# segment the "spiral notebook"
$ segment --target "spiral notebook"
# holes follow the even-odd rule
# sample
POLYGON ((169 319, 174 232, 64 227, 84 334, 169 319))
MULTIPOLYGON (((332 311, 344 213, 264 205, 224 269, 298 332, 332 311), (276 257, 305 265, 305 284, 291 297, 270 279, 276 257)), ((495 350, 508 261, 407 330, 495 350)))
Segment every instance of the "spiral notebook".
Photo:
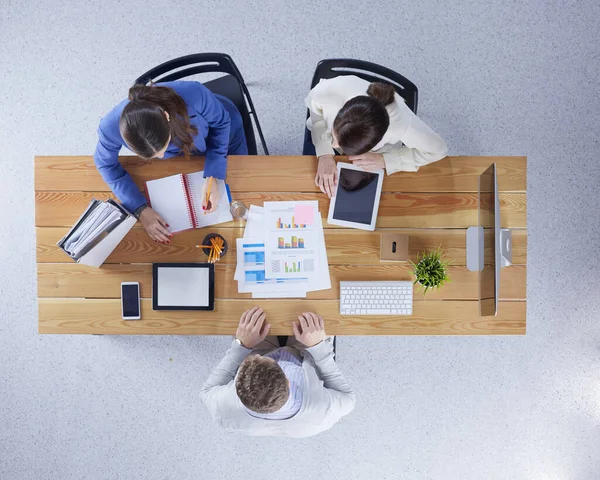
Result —
POLYGON ((149 204, 166 222, 169 226, 169 230, 174 233, 186 230, 200 228, 221 223, 229 222, 233 220, 230 210, 230 204, 226 186, 223 180, 213 180, 212 188, 218 188, 221 196, 217 210, 205 215, 202 209, 202 192, 204 185, 203 171, 190 174, 180 174, 146 182, 146 190, 149 204))

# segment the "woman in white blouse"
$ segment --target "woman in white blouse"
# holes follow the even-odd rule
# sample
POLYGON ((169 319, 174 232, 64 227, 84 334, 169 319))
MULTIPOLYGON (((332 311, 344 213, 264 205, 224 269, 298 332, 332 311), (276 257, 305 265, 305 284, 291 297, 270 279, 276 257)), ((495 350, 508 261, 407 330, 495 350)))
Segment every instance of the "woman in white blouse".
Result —
POLYGON ((439 160, 447 155, 447 146, 443 139, 413 113, 391 85, 383 83, 370 83, 358 77, 350 75, 321 80, 304 101, 311 114, 307 122, 319 161, 315 182, 325 194, 331 197, 337 184, 337 168, 333 157, 335 149, 344 154, 356 165, 366 170, 385 169, 389 175, 399 171, 417 171, 419 167, 439 160))

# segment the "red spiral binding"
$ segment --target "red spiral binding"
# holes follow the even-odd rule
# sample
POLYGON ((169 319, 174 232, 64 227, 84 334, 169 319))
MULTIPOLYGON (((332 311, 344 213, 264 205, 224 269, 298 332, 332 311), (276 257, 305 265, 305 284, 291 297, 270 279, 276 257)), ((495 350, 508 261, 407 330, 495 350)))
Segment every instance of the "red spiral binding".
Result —
POLYGON ((188 180, 186 175, 182 173, 181 177, 182 179, 182 183, 186 197, 187 207, 189 217, 193 228, 197 228, 197 224, 196 220, 197 218, 197 214, 195 208, 190 192, 188 180))

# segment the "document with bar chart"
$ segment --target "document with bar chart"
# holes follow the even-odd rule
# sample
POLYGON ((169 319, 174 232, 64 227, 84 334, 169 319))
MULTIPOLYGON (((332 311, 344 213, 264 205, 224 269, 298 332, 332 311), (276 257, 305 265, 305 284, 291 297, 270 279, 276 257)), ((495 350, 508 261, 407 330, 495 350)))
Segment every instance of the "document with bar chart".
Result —
POLYGON ((320 269, 320 253, 323 240, 321 219, 318 209, 318 201, 306 201, 302 202, 264 202, 265 271, 268 278, 276 277, 287 278, 307 278, 314 281, 318 276, 320 269))
POLYGON ((236 239, 237 253, 237 264, 236 273, 234 277, 238 282, 238 291, 241 293, 280 292, 298 292, 305 296, 308 285, 308 279, 304 277, 299 278, 267 277, 265 270, 265 246, 263 241, 259 239, 243 238, 236 239))

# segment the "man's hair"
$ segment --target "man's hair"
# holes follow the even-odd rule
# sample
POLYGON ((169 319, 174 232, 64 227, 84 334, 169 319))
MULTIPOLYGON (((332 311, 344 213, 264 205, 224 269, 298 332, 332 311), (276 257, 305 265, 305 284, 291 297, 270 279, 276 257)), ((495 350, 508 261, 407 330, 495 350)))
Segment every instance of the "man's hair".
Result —
POLYGON ((253 411, 259 413, 272 413, 282 408, 288 399, 289 395, 288 381, 281 367, 275 362, 269 360, 259 355, 251 355, 244 360, 240 365, 235 385, 237 394, 244 406, 253 411))

